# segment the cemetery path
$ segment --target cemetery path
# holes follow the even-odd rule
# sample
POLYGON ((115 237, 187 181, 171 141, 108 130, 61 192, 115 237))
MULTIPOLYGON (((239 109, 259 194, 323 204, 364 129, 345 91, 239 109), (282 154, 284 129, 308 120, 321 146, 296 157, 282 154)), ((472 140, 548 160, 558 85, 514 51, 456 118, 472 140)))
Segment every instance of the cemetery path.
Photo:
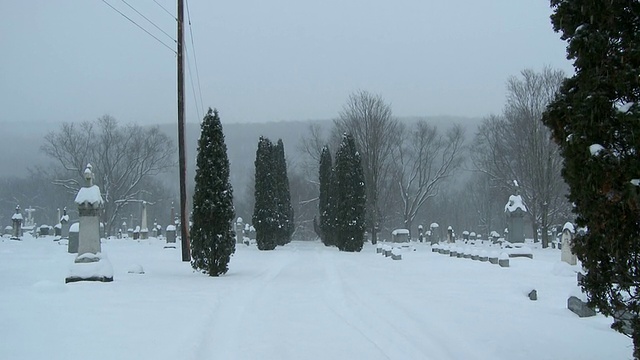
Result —
POLYGON ((206 359, 305 358, 310 350, 324 358, 347 358, 390 359, 413 358, 419 353, 424 358, 451 358, 461 350, 452 351, 442 344, 450 344, 442 336, 454 336, 449 325, 444 329, 423 326, 431 320, 426 306, 423 313, 412 312, 406 309, 415 309, 415 305, 407 306, 406 302, 419 301, 419 299, 403 299, 401 294, 390 292, 376 284, 377 272, 390 270, 391 262, 372 255, 367 263, 363 263, 361 254, 339 253, 335 249, 319 247, 315 244, 296 243, 288 245, 294 250, 265 252, 240 273, 230 273, 227 278, 234 283, 212 304, 209 315, 205 317, 207 331, 199 336, 198 345, 193 354, 193 359, 206 359), (435 330, 426 334, 425 328, 435 330))

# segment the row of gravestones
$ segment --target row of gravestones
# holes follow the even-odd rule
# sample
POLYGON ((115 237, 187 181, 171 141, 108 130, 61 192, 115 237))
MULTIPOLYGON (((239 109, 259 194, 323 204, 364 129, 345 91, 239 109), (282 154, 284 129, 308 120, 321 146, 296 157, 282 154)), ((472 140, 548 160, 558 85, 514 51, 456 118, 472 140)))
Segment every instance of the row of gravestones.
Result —
POLYGON ((376 252, 383 255, 384 256, 392 259, 393 260, 402 260, 402 251, 401 247, 388 245, 389 244, 381 244, 379 243, 376 248, 376 252))
POLYGON ((506 253, 499 253, 495 251, 490 252, 490 253, 484 250, 480 251, 475 249, 458 247, 454 246, 436 244, 432 246, 432 252, 447 255, 452 258, 462 258, 474 260, 482 262, 487 262, 498 265, 501 267, 509 267, 509 255, 506 253))

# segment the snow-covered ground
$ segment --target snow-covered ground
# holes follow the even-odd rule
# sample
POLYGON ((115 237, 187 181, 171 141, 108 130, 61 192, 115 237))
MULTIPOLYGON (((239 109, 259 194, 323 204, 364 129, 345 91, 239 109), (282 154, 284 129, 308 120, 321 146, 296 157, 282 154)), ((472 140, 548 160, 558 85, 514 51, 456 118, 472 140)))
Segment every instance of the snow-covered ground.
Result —
POLYGON ((0 359, 394 359, 631 359, 631 340, 609 328, 611 320, 602 316, 579 318, 566 308, 568 296, 577 293, 575 268, 560 262, 560 250, 533 249, 534 259, 512 258, 510 268, 432 253, 428 244, 414 244, 416 251, 404 251, 399 262, 377 254, 374 246, 366 245, 361 253, 342 253, 319 243, 295 242, 270 252, 262 252, 253 246, 239 245, 230 265, 229 273, 219 278, 194 273, 189 264, 180 261, 180 249, 165 249, 161 240, 107 240, 101 245, 114 267, 114 283, 63 283, 75 256, 49 237, 35 239, 25 236, 24 241, 0 240, 0 359), (535 288, 538 293, 538 301, 530 301, 526 293, 535 288), (140 268, 144 269, 144 274, 128 273, 140 268))

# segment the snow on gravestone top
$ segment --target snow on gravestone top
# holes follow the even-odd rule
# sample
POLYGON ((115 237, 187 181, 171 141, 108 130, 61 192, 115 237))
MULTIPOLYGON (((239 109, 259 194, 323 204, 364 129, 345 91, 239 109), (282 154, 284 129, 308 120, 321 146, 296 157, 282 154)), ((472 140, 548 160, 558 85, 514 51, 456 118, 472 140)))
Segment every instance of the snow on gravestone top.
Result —
POLYGON ((432 228, 438 228, 439 226, 439 224, 434 222, 435 223, 433 223, 429 226, 432 228))
POLYGON ((505 211, 507 211, 511 213, 515 211, 516 211, 519 207, 522 211, 527 212, 527 210, 524 204, 520 195, 511 195, 508 202, 505 206, 505 211))
POLYGON ((17 213, 13 214, 13 215, 11 219, 14 220, 23 220, 23 217, 21 213, 17 213))
POLYGON ((392 231, 392 235, 400 235, 402 234, 409 235, 409 233, 410 233, 408 229, 396 229, 392 231))
POLYGON ((81 187, 75 199, 75 204, 81 205, 86 203, 94 206, 103 204, 103 200, 100 193, 100 188, 96 185, 89 187, 81 187))
POLYGON ((174 225, 168 225, 166 229, 166 231, 176 231, 176 226, 174 225))
POLYGON ((575 233, 575 229, 573 224, 570 222, 566 222, 563 227, 562 231, 564 232, 564 230, 568 230, 572 233, 575 233))

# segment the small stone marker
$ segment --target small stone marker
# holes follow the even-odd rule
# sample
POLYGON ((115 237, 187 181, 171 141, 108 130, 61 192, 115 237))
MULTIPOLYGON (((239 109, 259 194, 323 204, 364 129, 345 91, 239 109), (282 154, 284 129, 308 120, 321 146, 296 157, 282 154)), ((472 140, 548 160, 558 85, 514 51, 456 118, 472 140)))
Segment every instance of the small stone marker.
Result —
POLYGON ((395 248, 395 246, 391 251, 391 256, 392 260, 402 260, 402 256, 401 251, 399 248, 395 248))
POLYGON ((501 253, 499 257, 498 258, 498 265, 501 267, 509 267, 509 255, 505 253, 501 253))
POLYGON ((479 256, 479 260, 482 262, 487 262, 489 258, 488 259, 488 254, 486 250, 481 250, 479 256))
POLYGON ((535 301, 537 300, 537 291, 534 289, 529 292, 528 296, 530 300, 535 301))
POLYGON ((568 297, 567 306, 569 310, 570 310, 580 317, 588 317, 595 316, 596 314, 595 310, 587 306, 587 303, 574 296, 568 297))
POLYGON ((382 253, 382 244, 378 243, 376 247, 376 253, 382 253))
POLYGON ((498 254, 494 252, 493 252, 489 255, 488 259, 491 264, 498 264, 498 254))
POLYGON ((68 246, 68 253, 77 253, 78 251, 79 237, 79 224, 80 223, 76 222, 69 227, 68 246))

